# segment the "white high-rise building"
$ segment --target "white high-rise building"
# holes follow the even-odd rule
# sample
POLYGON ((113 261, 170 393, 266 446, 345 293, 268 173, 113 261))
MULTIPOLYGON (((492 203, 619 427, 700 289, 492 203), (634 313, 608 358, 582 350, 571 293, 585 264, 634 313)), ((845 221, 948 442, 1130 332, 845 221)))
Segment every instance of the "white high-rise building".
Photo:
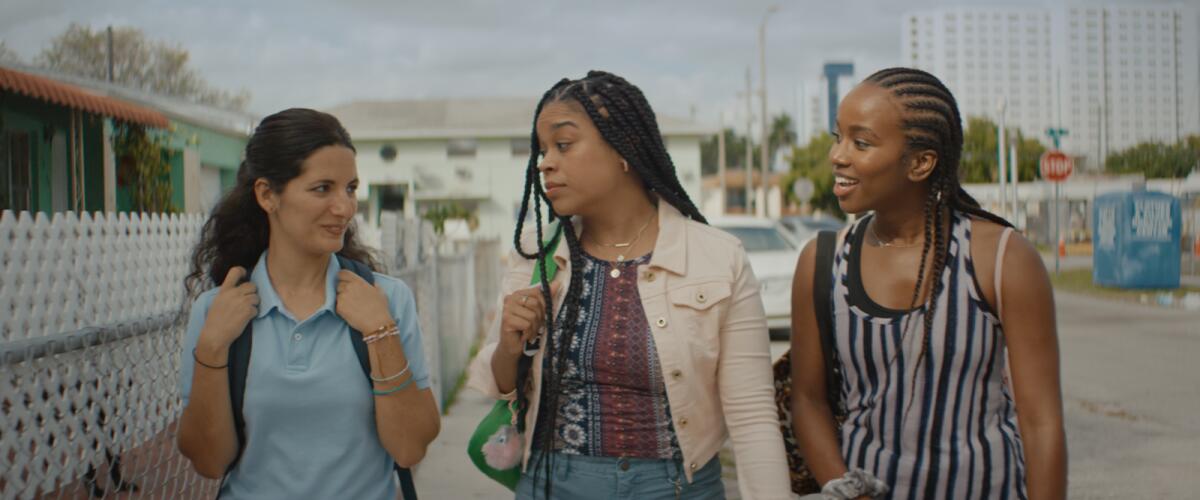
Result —
POLYGON ((983 116, 1001 122, 1000 101, 1006 104, 1004 116, 1007 125, 1050 145, 1046 130, 1053 127, 1069 130, 1061 145, 1068 154, 1084 157, 1085 168, 1098 169, 1104 155, 1139 143, 1152 141, 1172 143, 1190 134, 1200 133, 1200 11, 1184 5, 1111 6, 1068 6, 1052 8, 945 8, 904 16, 902 31, 902 63, 930 71, 943 80, 956 96, 963 116, 983 116))

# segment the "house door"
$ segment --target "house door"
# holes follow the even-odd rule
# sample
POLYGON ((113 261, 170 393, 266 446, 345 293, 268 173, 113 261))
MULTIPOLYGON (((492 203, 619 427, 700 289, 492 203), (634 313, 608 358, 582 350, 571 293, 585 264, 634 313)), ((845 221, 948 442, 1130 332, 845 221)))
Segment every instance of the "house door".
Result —
POLYGON ((29 134, 25 132, 6 132, 0 139, 4 141, 5 148, 0 156, 0 209, 9 209, 15 211, 30 210, 32 196, 29 134))

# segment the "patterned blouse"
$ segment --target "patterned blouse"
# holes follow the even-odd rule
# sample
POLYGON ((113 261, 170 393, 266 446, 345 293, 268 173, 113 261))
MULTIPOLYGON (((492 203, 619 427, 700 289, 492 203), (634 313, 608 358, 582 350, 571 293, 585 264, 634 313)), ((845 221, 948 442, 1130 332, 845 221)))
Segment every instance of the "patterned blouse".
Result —
MULTIPOLYGON (((566 454, 613 457, 629 457, 679 460, 682 456, 673 426, 659 359, 638 291, 637 267, 650 261, 650 254, 634 260, 611 263, 585 254, 579 320, 567 352, 566 368, 563 372, 554 450, 566 454)), ((545 369, 551 362, 548 357, 542 362, 545 369)), ((547 423, 539 422, 537 427, 541 431, 547 423)), ((558 328, 557 338, 562 339, 562 331, 558 328)), ((559 312, 560 322, 565 308, 559 312)))

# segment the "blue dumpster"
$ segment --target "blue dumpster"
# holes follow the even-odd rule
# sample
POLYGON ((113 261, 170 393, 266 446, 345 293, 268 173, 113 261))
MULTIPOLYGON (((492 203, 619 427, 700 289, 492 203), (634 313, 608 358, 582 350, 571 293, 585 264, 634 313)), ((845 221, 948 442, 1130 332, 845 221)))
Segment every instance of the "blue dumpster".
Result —
POLYGON ((1179 288, 1180 282, 1182 216, 1179 198, 1163 193, 1151 191, 1133 191, 1102 195, 1096 198, 1093 209, 1093 281, 1096 285, 1123 288, 1179 288))

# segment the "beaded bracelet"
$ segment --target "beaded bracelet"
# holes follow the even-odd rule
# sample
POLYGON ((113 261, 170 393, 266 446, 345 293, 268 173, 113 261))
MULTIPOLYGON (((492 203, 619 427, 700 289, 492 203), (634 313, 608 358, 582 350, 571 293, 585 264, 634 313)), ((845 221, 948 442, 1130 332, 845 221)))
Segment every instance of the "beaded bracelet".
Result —
POLYGON ((379 396, 388 395, 399 391, 404 389, 412 384, 413 380, 414 379, 410 378, 398 386, 390 389, 382 390, 372 389, 372 391, 375 396, 379 396))
POLYGON ((382 378, 377 378, 373 376, 369 376, 373 382, 386 382, 394 380, 399 378, 409 371, 409 369, 411 362, 408 362, 403 369, 394 375, 388 377, 382 378))
POLYGON ((394 325, 389 328, 381 333, 373 334, 363 338, 365 344, 371 344, 380 340, 387 337, 399 335, 399 328, 394 325))

